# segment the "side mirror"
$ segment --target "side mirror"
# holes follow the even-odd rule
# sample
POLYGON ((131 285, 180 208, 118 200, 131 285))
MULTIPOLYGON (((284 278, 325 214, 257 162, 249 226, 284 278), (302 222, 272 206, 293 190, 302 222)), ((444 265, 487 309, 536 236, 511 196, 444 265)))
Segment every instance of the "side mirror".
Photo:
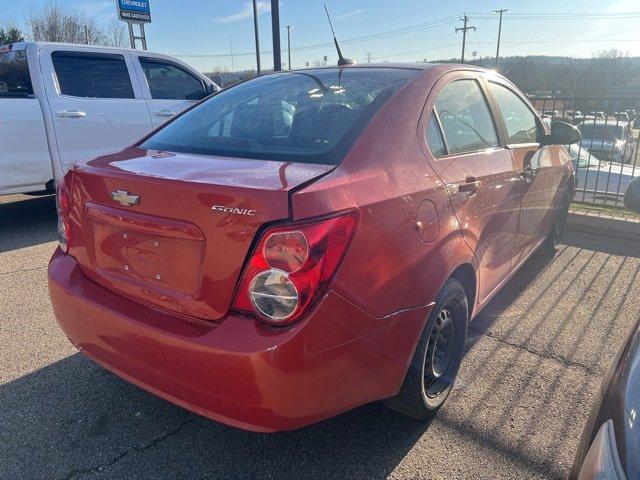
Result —
POLYGON ((186 96, 186 100, 199 100, 203 99, 216 92, 220 89, 214 84, 210 85, 206 83, 204 91, 198 90, 186 96))
POLYGON ((640 213, 640 177, 636 177, 629 185, 625 193, 624 199, 624 203, 626 207, 635 212, 640 213))
POLYGON ((551 134, 543 136, 541 143, 543 145, 569 145, 580 142, 581 138, 581 133, 578 128, 568 123, 560 121, 553 121, 551 124, 551 134))

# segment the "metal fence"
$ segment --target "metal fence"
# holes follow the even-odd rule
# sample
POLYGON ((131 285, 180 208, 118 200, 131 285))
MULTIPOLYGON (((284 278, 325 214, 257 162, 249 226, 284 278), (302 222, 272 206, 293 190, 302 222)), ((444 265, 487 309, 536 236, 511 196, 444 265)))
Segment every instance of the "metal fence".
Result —
POLYGON ((550 120, 562 120, 576 125, 582 132, 581 143, 567 147, 573 161, 576 173, 576 189, 573 201, 586 203, 619 207, 624 206, 624 193, 634 177, 640 176, 639 138, 640 118, 640 98, 567 98, 535 97, 530 100, 544 118, 550 120))

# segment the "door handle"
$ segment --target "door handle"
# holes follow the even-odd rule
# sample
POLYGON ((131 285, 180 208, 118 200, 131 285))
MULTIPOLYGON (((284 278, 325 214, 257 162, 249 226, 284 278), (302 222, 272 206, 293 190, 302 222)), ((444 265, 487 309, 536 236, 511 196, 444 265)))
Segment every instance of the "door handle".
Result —
POLYGON ((86 113, 82 111, 73 110, 70 110, 66 111, 59 111, 57 112, 57 116, 63 118, 81 118, 86 117, 86 113))
POLYGON ((475 195, 482 186, 482 182, 475 179, 475 177, 468 177, 465 179, 465 183, 458 185, 458 193, 466 193, 470 196, 471 195, 475 195))
POLYGON ((175 116, 176 114, 177 113, 170 110, 162 110, 160 111, 153 112, 153 114, 156 116, 167 117, 175 116))

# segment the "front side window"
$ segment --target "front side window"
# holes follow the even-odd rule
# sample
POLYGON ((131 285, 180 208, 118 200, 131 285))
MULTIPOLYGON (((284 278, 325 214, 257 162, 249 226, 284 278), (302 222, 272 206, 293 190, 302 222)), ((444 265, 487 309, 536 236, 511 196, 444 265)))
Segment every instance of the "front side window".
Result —
POLYGON ((140 63, 145 74, 152 98, 157 99, 196 100, 203 98, 206 94, 204 87, 203 82, 181 68, 172 64, 159 60, 148 58, 140 58, 140 63))
POLYGON ((496 131, 487 102, 476 80, 459 80, 451 83, 443 88, 436 102, 435 108, 441 123, 442 128, 449 154, 465 153, 497 147, 499 145, 496 131))
POLYGON ((29 70, 26 51, 22 50, 10 51, 0 54, 0 98, 5 97, 23 97, 33 95, 33 90, 29 70))
POLYGON ((372 68, 336 69, 338 68, 274 74, 256 78, 220 92, 167 125, 142 144, 144 148, 187 153, 310 163, 338 164, 380 108, 389 98, 419 72, 411 69, 372 68))
POLYGON ((538 143, 538 126, 535 115, 529 108, 517 95, 507 88, 499 84, 491 82, 490 86, 497 102, 504 120, 507 132, 507 144, 517 144, 538 143))
POLYGON ((98 54, 78 52, 57 51, 52 53, 52 60, 61 94, 75 97, 96 98, 131 99, 135 97, 127 67, 123 56, 114 54, 98 54))

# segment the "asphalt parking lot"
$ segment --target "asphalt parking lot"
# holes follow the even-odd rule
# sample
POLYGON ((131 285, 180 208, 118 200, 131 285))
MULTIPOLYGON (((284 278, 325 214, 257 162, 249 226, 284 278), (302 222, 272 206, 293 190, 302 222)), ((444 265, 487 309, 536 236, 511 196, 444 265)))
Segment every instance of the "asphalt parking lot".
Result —
POLYGON ((585 421, 602 377, 634 322, 640 317, 640 250, 635 243, 570 232, 554 260, 537 253, 470 327, 468 351, 457 383, 447 404, 430 424, 411 421, 375 403, 313 426, 292 432, 269 435, 249 433, 220 425, 174 406, 120 380, 77 353, 57 327, 49 303, 46 284, 46 264, 56 244, 56 222, 53 198, 0 197, 0 479, 292 478, 566 478, 585 421))

